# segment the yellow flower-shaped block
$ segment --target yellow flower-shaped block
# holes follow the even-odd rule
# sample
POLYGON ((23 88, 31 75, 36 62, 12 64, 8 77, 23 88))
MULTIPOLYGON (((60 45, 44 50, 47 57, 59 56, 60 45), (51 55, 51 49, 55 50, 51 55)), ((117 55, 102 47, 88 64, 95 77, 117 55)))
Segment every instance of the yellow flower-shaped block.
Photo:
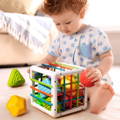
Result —
POLYGON ((27 111, 26 102, 25 98, 15 95, 11 96, 11 97, 8 102, 7 104, 7 108, 13 116, 18 116, 26 113, 27 111))

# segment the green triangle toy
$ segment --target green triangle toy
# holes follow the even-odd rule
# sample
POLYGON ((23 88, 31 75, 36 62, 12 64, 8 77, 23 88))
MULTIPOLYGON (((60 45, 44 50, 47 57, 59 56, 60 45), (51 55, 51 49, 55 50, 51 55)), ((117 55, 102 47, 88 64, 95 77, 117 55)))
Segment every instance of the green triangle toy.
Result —
POLYGON ((8 86, 11 87, 17 87, 23 85, 25 82, 25 80, 21 74, 18 69, 12 69, 12 70, 9 77, 8 82, 8 86))

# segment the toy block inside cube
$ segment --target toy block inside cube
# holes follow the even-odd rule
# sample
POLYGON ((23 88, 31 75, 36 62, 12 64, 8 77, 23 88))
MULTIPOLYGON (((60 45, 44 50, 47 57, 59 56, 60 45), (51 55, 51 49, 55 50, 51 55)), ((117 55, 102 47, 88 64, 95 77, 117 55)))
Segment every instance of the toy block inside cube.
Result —
POLYGON ((80 79, 80 74, 81 72, 84 68, 77 66, 56 62, 58 63, 50 64, 43 64, 36 66, 31 66, 30 69, 30 78, 32 82, 31 86, 30 86, 32 91, 30 95, 32 96, 31 98, 31 102, 33 106, 50 115, 53 117, 58 117, 75 112, 82 110, 85 110, 87 106, 87 95, 86 88, 81 84, 80 79))

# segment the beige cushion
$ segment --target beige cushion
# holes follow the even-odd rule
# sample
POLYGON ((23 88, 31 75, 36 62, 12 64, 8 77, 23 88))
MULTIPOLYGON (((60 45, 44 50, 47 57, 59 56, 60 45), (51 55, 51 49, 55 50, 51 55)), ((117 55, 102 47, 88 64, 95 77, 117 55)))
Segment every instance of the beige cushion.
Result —
POLYGON ((38 8, 42 1, 43 0, 0 0, 0 9, 6 12, 11 12, 20 13, 34 15, 36 12, 38 8))
POLYGON ((6 31, 0 28, 0 33, 8 33, 6 31))
MULTIPOLYGON (((7 34, 0 34, 0 65, 11 64, 26 64, 24 63, 31 64, 38 63, 46 54, 48 52, 41 53, 43 54, 39 53, 36 53, 24 45, 18 41, 14 39, 14 38, 7 34)), ((47 45, 46 46, 47 48, 47 45)))

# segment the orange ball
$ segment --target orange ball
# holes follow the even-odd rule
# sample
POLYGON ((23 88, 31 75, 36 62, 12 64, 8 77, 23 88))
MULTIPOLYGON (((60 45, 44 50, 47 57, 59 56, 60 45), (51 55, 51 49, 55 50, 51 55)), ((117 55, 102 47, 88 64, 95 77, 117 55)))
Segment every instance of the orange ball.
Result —
POLYGON ((87 73, 88 71, 87 70, 83 70, 80 74, 80 82, 86 87, 90 87, 94 85, 94 82, 92 82, 92 78, 88 79, 87 77, 87 73))

